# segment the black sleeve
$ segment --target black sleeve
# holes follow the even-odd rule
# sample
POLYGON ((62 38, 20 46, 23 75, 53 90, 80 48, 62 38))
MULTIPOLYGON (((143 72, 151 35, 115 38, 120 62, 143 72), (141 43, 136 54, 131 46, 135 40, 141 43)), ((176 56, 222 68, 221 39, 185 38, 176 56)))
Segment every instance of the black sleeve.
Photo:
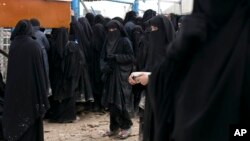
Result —
POLYGON ((123 52, 124 50, 123 54, 116 54, 116 59, 117 63, 126 64, 126 63, 130 63, 134 61, 134 55, 131 42, 127 39, 125 38, 123 41, 123 52))

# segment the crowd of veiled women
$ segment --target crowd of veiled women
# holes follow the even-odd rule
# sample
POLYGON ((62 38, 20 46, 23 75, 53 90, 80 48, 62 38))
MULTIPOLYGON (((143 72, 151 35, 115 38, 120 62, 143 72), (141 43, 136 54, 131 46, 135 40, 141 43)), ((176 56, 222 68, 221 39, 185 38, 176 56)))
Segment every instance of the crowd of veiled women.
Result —
MULTIPOLYGON (((94 15, 89 13, 84 17, 77 19, 73 16, 70 24, 70 28, 53 28, 49 34, 44 35, 44 29, 40 27, 40 23, 38 19, 20 20, 17 24, 12 33, 11 38, 6 86, 4 101, 3 118, 2 118, 4 138, 7 140, 43 140, 43 127, 42 120, 45 118, 52 122, 65 123, 69 123, 75 121, 78 114, 85 110, 96 111, 108 110, 110 114, 110 129, 105 132, 104 136, 118 135, 123 139, 128 137, 131 133, 132 122, 131 117, 139 113, 139 104, 141 100, 141 93, 145 92, 145 87, 141 85, 132 86, 128 81, 130 74, 135 71, 151 71, 155 62, 153 58, 163 56, 153 51, 154 40, 159 38, 163 39, 171 34, 171 36, 166 43, 173 39, 175 32, 172 24, 168 18, 164 16, 158 16, 152 20, 152 18, 156 16, 156 12, 152 10, 147 10, 143 17, 137 17, 136 13, 132 11, 128 12, 125 18, 116 17, 113 19, 105 18, 101 15, 94 15), (153 32, 152 25, 159 26, 159 33, 152 36, 148 33, 153 32)), ((159 53, 165 49, 155 50, 159 53)), ((159 44, 160 46, 166 42, 164 41, 159 44)))
POLYGON ((124 19, 118 17, 111 19, 98 15, 89 14, 78 19, 72 17, 70 29, 63 28, 53 29, 47 37, 50 48, 46 47, 46 42, 35 26, 39 25, 33 20, 20 20, 12 34, 5 94, 4 98, 3 127, 4 136, 6 140, 32 141, 43 140, 43 127, 42 120, 44 116, 53 122, 66 123, 76 120, 76 113, 84 108, 97 110, 104 109, 110 112, 110 128, 103 136, 111 136, 116 135, 123 140, 131 134, 132 116, 139 113, 140 119, 140 140, 149 141, 227 141, 231 137, 230 126, 237 124, 245 125, 250 123, 249 87, 250 77, 249 73, 250 69, 249 50, 250 4, 249 0, 224 0, 220 1, 210 0, 195 0, 193 11, 190 15, 183 17, 172 14, 168 16, 158 15, 152 10, 147 10, 142 17, 137 17, 135 12, 131 11, 127 13, 124 19), (143 73, 136 76, 131 72, 151 72, 150 76, 143 73), (222 12, 221 6, 226 7, 222 12))

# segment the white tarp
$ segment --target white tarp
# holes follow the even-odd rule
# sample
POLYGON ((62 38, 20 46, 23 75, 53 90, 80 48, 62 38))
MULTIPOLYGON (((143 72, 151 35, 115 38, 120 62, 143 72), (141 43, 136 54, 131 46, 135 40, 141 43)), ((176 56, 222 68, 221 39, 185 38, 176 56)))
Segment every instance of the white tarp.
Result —
MULTIPOLYGON (((139 15, 142 16, 145 10, 150 9, 152 9, 158 12, 158 10, 160 14, 166 14, 173 13, 180 14, 185 13, 183 14, 190 13, 192 10, 192 6, 193 0, 160 0, 160 7, 158 7, 158 0, 145 0, 145 3, 143 0, 139 0, 139 15)), ((102 14, 103 16, 112 18, 118 16, 122 18, 124 18, 125 15, 127 11, 131 11, 132 5, 127 3, 131 2, 135 0, 114 0, 119 2, 114 2, 108 1, 102 1, 84 2, 89 11, 93 9, 99 12, 95 12, 98 14, 102 14), (121 3, 121 1, 126 1, 126 3, 121 3)), ((80 5, 80 15, 83 15, 84 11, 83 7, 84 6, 80 5)))

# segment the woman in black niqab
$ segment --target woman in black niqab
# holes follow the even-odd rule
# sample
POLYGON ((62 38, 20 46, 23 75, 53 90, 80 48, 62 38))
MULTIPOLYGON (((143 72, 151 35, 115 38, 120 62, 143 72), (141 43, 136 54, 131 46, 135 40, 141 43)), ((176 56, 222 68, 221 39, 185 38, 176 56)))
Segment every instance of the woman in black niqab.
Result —
POLYGON ((91 25, 89 26, 93 26, 95 23, 94 24, 95 16, 95 15, 91 13, 87 13, 85 16, 85 18, 89 21, 87 22, 91 25))
POLYGON ((101 51, 105 42, 106 36, 106 32, 105 28, 102 24, 98 23, 100 24, 96 24, 92 27, 93 31, 93 36, 91 44, 91 63, 92 68, 90 68, 90 75, 92 79, 91 79, 92 81, 93 93, 95 101, 94 103, 95 105, 95 110, 99 111, 102 106, 101 105, 101 100, 103 87, 103 83, 101 79, 100 61, 101 51))
POLYGON ((124 22, 124 20, 120 17, 115 17, 111 20, 116 20, 120 22, 122 25, 124 22))
POLYGON ((42 52, 40 48, 38 43, 32 38, 32 27, 28 20, 20 20, 17 24, 12 34, 11 38, 12 42, 11 43, 9 55, 6 88, 4 106, 3 124, 4 136, 5 140, 11 140, 26 141, 30 140, 42 141, 44 140, 43 133, 43 126, 42 119, 46 111, 49 107, 47 97, 46 78, 46 74, 44 70, 42 52))
MULTIPOLYGON (((148 36, 148 41, 147 52, 144 69, 142 70, 145 71, 152 72, 164 59, 166 56, 166 52, 168 45, 175 37, 175 31, 173 26, 171 22, 167 17, 160 15, 158 15, 149 20, 147 24, 148 24, 150 29, 149 30, 150 32, 148 36)), ((154 131, 156 127, 154 125, 154 117, 151 104, 150 97, 148 92, 146 92, 145 115, 144 113, 144 124, 145 124, 143 128, 144 133, 143 138, 145 141, 149 141, 153 140, 154 136, 154 131)))
MULTIPOLYGON (((77 98, 76 97, 77 102, 81 102, 92 101, 94 100, 93 97, 91 82, 89 74, 89 66, 86 55, 88 51, 85 45, 89 45, 90 48, 90 44, 91 40, 87 41, 86 40, 87 38, 83 29, 83 25, 88 25, 85 27, 91 31, 93 30, 88 28, 90 27, 91 28, 88 23, 85 24, 85 22, 82 24, 79 22, 74 18, 72 18, 70 33, 70 40, 75 40, 79 46, 80 50, 81 62, 81 68, 80 66, 81 73, 79 83, 79 85, 76 92, 77 98)), ((92 33, 88 34, 91 35, 92 35, 92 33)), ((82 20, 79 20, 79 21, 83 21, 82 20)), ((83 20, 84 21, 86 21, 87 20, 83 20)), ((83 19, 85 19, 84 17, 83 19)))
POLYGON ((144 23, 142 27, 144 30, 145 30, 147 26, 146 27, 145 22, 152 18, 152 17, 156 16, 156 11, 152 10, 153 9, 149 9, 145 11, 142 18, 142 22, 144 23))
POLYGON ((96 14, 94 21, 94 25, 93 26, 96 24, 100 24, 105 25, 105 19, 102 15, 98 14, 97 16, 96 14))
POLYGON ((250 77, 249 73, 250 69, 249 50, 249 38, 250 16, 249 18, 250 2, 247 0, 224 0, 220 1, 212 0, 196 0, 194 3, 194 9, 191 15, 185 17, 182 28, 177 38, 169 47, 167 53, 168 59, 165 60, 166 63, 161 65, 152 76, 152 92, 157 99, 152 98, 154 107, 157 113, 162 113, 156 119, 159 130, 155 140, 160 141, 172 140, 185 141, 225 141, 229 140, 230 134, 229 129, 230 125, 237 124, 249 124, 250 115, 249 88, 250 77), (163 71, 168 66, 172 66, 170 64, 174 64, 174 68, 168 67, 175 70, 174 78, 169 79, 170 74, 163 71), (170 131, 170 136, 166 136, 167 127, 170 122, 173 127, 170 131), (173 101, 172 113, 169 113, 169 101, 166 96, 173 101), (167 121, 171 114, 173 114, 173 120, 167 121), (153 84, 165 84, 164 86, 158 86, 153 84), (173 86, 166 82, 170 80, 173 86), (221 9, 222 5, 225 8, 221 9))
MULTIPOLYGON (((69 49, 71 47, 67 47, 68 41, 69 41, 68 32, 66 28, 57 28, 59 29, 54 29, 52 30, 53 40, 51 46, 50 61, 51 69, 51 77, 52 95, 49 100, 50 100, 51 107, 47 114, 49 119, 53 122, 60 122, 58 123, 67 122, 71 122, 75 120, 76 119, 75 98, 75 93, 76 89, 79 79, 79 64, 79 60, 75 59, 74 52, 69 49)), ((73 49, 75 48, 74 46, 73 49)))
POLYGON ((135 22, 137 16, 136 12, 132 11, 128 11, 130 12, 127 12, 124 19, 124 24, 123 22, 124 25, 128 22, 130 21, 135 22))
POLYGON ((133 58, 134 60, 132 46, 123 28, 122 24, 115 20, 113 20, 107 24, 108 31, 107 38, 106 42, 103 48, 101 56, 101 68, 103 77, 102 77, 105 85, 104 87, 104 91, 102 99, 102 103, 104 106, 109 108, 110 112, 110 132, 117 132, 120 127, 121 133, 120 137, 127 137, 130 131, 129 130, 132 125, 132 122, 130 118, 129 113, 133 108, 132 100, 133 96, 131 92, 133 87, 128 83, 127 79, 132 70, 133 66, 133 58))

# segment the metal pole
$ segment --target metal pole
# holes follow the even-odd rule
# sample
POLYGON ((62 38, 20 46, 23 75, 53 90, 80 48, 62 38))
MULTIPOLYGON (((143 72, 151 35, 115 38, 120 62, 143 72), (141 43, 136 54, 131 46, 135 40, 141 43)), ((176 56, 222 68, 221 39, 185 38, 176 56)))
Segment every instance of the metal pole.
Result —
POLYGON ((83 6, 85 10, 85 13, 89 13, 89 11, 83 0, 80 0, 80 1, 83 6))
POLYGON ((77 18, 81 17, 80 16, 80 9, 79 0, 72 0, 71 4, 71 8, 74 12, 74 16, 77 18))
POLYGON ((132 10, 138 14, 139 14, 139 0, 135 0, 133 4, 132 10))
POLYGON ((158 0, 158 14, 161 14, 160 1, 162 0, 158 0))
POLYGON ((180 13, 182 16, 183 11, 182 13, 182 7, 183 9, 182 4, 182 0, 181 0, 179 4, 180 6, 180 13))

